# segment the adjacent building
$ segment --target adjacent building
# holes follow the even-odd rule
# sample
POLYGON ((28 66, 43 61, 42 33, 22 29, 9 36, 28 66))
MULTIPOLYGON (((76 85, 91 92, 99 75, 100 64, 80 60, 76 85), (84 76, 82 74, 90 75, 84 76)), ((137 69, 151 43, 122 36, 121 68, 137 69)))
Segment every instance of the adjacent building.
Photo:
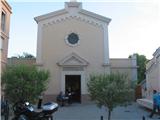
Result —
POLYGON ((109 56, 108 31, 108 27, 111 21, 111 19, 94 13, 86 10, 82 8, 82 3, 80 2, 70 1, 72 2, 65 2, 65 8, 60 10, 43 15, 35 17, 35 22, 36 21, 38 25, 37 48, 37 52, 36 63, 40 68, 49 70, 51 75, 50 80, 50 84, 49 82, 48 88, 44 94, 44 99, 54 100, 60 91, 65 92, 70 89, 75 93, 73 99, 77 102, 85 102, 89 100, 87 88, 87 83, 89 79, 89 75, 93 73, 104 73, 108 74, 111 72, 118 72, 123 73, 128 75, 128 81, 137 80, 137 67, 136 60, 135 56, 129 59, 110 59, 109 56))
POLYGON ((1 66, 0 71, 2 71, 5 67, 7 63, 8 47, 9 38, 10 22, 10 18, 12 11, 11 13, 11 8, 9 4, 8 4, 6 0, 1 0, 0 5, 0 11, 1 9, 0 14, 0 60, 1 60, 0 62, 1 66))
MULTIPOLYGON (((9 36, 10 24, 10 16, 12 12, 11 13, 11 8, 9 4, 8 4, 6 0, 1 0, 0 3, 0 77, 1 79, 1 75, 3 71, 3 70, 5 67, 7 63, 8 47, 9 36)), ((3 91, 3 88, 1 88, 1 92, 2 100, 4 95, 3 91)))
POLYGON ((156 90, 160 92, 160 46, 153 54, 153 58, 147 63, 146 68, 146 81, 147 93, 146 97, 147 99, 151 99, 152 101, 153 90, 156 90))
POLYGON ((151 108, 152 110, 153 106, 153 90, 158 90, 156 91, 160 92, 160 46, 153 54, 153 58, 147 63, 146 68, 146 79, 144 83, 143 84, 145 88, 146 89, 142 89, 142 93, 143 97, 144 98, 140 99, 137 100, 139 104, 140 104, 148 108, 151 108))

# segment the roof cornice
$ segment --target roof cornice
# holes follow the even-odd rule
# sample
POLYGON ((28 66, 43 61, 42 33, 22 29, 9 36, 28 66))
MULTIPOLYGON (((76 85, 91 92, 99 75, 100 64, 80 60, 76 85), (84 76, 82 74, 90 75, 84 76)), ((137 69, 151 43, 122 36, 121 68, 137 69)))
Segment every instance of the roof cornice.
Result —
POLYGON ((12 13, 12 11, 10 10, 12 10, 11 6, 6 2, 8 1, 2 0, 2 4, 6 7, 9 12, 12 13))
POLYGON ((74 52, 70 54, 58 62, 57 63, 58 66, 87 66, 89 64, 89 62, 75 53, 74 52), (73 59, 76 59, 77 61, 79 61, 78 63, 75 63, 75 62, 71 63, 69 61, 72 61, 73 59), (68 63, 69 62, 69 63, 68 63))
POLYGON ((110 23, 111 19, 97 14, 83 9, 82 9, 78 12, 82 14, 90 17, 101 21, 104 22, 110 23))
POLYGON ((155 52, 154 51, 153 56, 159 56, 160 54, 160 47, 158 48, 157 48, 155 52))
POLYGON ((69 13, 67 14, 71 14, 72 17, 72 13, 70 13, 71 11, 69 10, 73 8, 74 12, 77 14, 79 14, 85 16, 89 18, 91 18, 97 21, 101 21, 100 22, 109 24, 111 20, 110 18, 105 17, 101 15, 99 15, 95 13, 85 10, 81 8, 81 3, 77 2, 78 3, 67 3, 66 1, 65 5, 68 6, 64 8, 66 9, 63 9, 56 11, 46 14, 39 16, 34 18, 37 23, 44 20, 52 18, 63 15, 69 13), (74 7, 75 6, 77 7, 74 7))
POLYGON ((57 11, 56 11, 46 14, 39 16, 35 17, 34 19, 37 23, 46 19, 50 19, 50 18, 54 17, 68 13, 69 12, 64 9, 62 9, 57 11))

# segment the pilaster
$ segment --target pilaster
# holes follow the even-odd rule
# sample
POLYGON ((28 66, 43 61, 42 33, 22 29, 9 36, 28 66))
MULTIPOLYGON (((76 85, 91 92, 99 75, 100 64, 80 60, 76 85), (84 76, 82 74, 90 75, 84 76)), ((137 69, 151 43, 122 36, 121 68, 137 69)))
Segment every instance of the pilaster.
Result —
POLYGON ((109 53, 109 47, 108 34, 108 24, 106 23, 104 24, 103 25, 103 29, 104 43, 104 69, 105 73, 110 73, 110 66, 109 53))
POLYGON ((42 64, 42 48, 43 50, 42 45, 42 33, 43 35, 42 30, 42 26, 44 26, 40 23, 38 23, 38 27, 37 38, 37 55, 36 64, 42 64))

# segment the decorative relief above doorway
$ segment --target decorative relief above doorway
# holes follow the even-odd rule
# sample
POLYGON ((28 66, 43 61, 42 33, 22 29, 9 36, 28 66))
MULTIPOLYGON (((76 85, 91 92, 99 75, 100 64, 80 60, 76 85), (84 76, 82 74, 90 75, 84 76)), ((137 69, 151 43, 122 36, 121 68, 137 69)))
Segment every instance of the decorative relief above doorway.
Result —
POLYGON ((79 56, 75 53, 71 53, 71 54, 67 56, 63 59, 61 60, 57 63, 59 66, 64 66, 62 67, 69 66, 86 66, 90 63, 88 62, 84 59, 79 56))

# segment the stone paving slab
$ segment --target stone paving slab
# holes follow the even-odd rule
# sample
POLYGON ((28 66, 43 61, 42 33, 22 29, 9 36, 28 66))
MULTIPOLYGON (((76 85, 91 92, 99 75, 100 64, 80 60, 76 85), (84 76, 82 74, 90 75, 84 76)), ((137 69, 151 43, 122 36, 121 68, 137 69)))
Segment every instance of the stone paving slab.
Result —
MULTIPOLYGON (((107 112, 105 108, 99 109, 96 105, 92 103, 93 104, 73 104, 69 106, 61 107, 60 106, 57 112, 53 114, 53 120, 100 120, 100 116, 102 116, 105 118, 102 120, 107 120, 107 112)), ((160 119, 157 118, 160 117, 160 116, 156 115, 151 119, 148 117, 150 113, 150 111, 149 111, 135 103, 133 103, 133 104, 126 107, 117 107, 112 113, 112 119, 110 120, 142 120, 142 116, 144 116, 147 118, 144 120, 160 120, 160 119)))
MULTIPOLYGON (((105 118, 107 118, 107 113, 105 108, 100 109, 94 104, 85 104, 87 105, 79 104, 73 104, 70 106, 60 107, 58 111, 52 116, 54 116, 54 120, 100 120, 100 116, 103 115, 104 117, 104 120, 106 120, 105 118)), ((146 120, 160 120, 160 119, 157 118, 160 117, 160 116, 156 115, 151 119, 148 117, 150 113, 150 111, 148 111, 145 109, 139 106, 138 104, 134 103, 133 104, 126 107, 118 107, 115 109, 114 110, 112 114, 112 120, 142 120, 142 116, 145 116, 146 118, 146 120)))

